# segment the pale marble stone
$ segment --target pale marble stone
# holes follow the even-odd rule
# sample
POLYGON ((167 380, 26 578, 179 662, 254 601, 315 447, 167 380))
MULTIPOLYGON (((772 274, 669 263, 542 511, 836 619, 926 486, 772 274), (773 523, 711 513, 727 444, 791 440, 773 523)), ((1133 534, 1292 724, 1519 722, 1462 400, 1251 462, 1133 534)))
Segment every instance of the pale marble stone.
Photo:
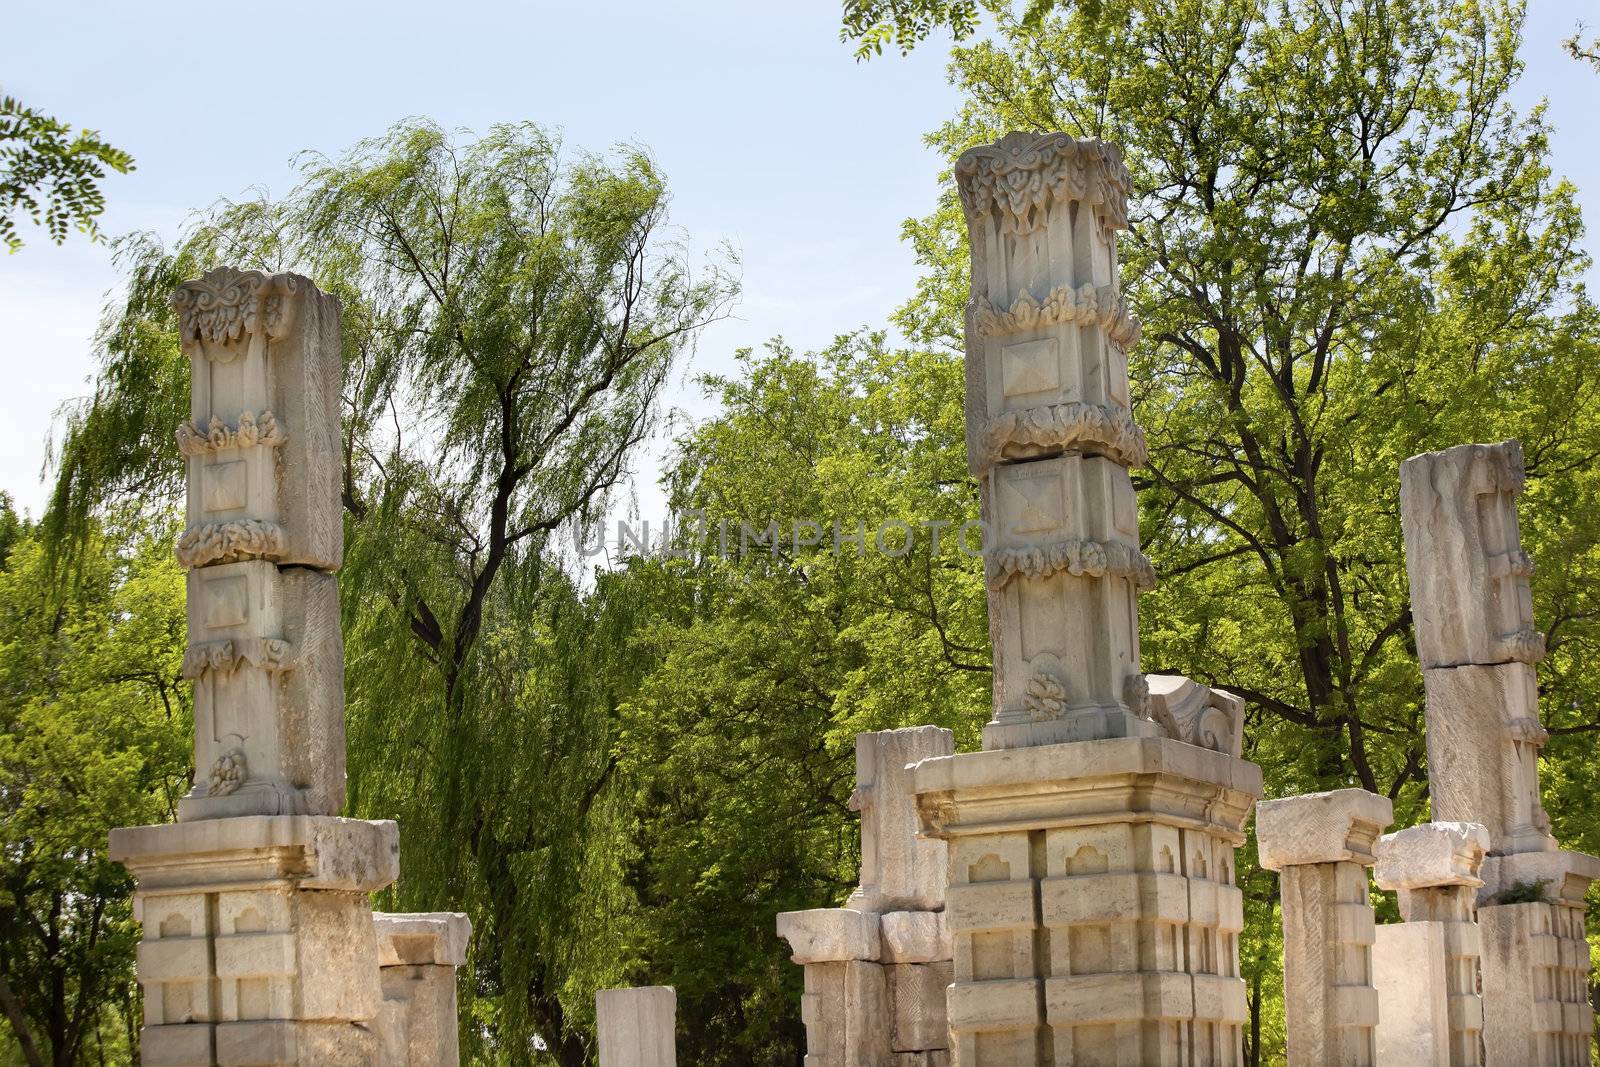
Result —
POLYGON ((1348 862, 1369 865, 1375 862, 1376 840, 1393 819, 1392 802, 1387 798, 1359 789, 1350 788, 1261 802, 1256 808, 1256 829, 1261 867, 1277 871, 1287 866, 1348 862))
POLYGON ((806 1067, 872 1067, 890 1062, 891 1022, 885 967, 859 959, 812 964, 805 968, 805 992, 802 998, 802 1017, 807 1033, 806 1067))
POLYGON ((367 894, 394 880, 399 848, 395 824, 314 816, 250 816, 113 830, 110 851, 136 878, 135 914, 144 928, 138 954, 138 975, 144 994, 146 1059, 150 1063, 372 1064, 378 1055, 377 1022, 381 1013, 378 949, 367 894))
POLYGON ((459 913, 373 914, 378 943, 381 987, 384 999, 378 1029, 386 1067, 456 1067, 459 1061, 456 979, 457 968, 465 962, 472 927, 466 915, 459 913))
POLYGON ((951 864, 945 911, 955 950, 949 1009, 955 1061, 964 1064, 1121 1063, 1242 1064, 1242 1028, 1247 1020, 1246 991, 1238 970, 1238 938, 1243 926, 1243 897, 1236 885, 1234 853, 1260 783, 1259 768, 1217 752, 1164 738, 1127 738, 966 754, 924 761, 912 772, 925 830, 949 838, 951 864))
POLYGON ((880 935, 878 914, 843 908, 830 908, 781 913, 777 916, 777 935, 790 943, 793 962, 801 964, 849 960, 877 960, 880 956, 880 935))
POLYGON ((1389 799, 1356 788, 1265 801, 1257 806, 1256 831, 1261 866, 1280 872, 1280 894, 1284 940, 1284 978, 1288 1067, 1375 1067, 1375 1032, 1379 1014, 1371 957, 1376 932, 1366 868, 1374 862, 1375 841, 1393 817, 1389 799))
POLYGON ((1482 884, 1479 871, 1490 844, 1487 829, 1480 824, 1461 822, 1431 822, 1383 835, 1377 842, 1374 880, 1382 889, 1401 891, 1444 886, 1476 887, 1482 884))
POLYGON ((1378 926, 1372 952, 1374 983, 1381 1007, 1375 1032, 1376 1061, 1383 1067, 1450 1067, 1449 1013, 1450 1005, 1443 924, 1423 921, 1378 926))
POLYGON ((952 964, 948 957, 936 962, 894 964, 885 967, 892 1020, 891 1047, 896 1052, 923 1051, 949 1048, 949 1033, 945 1001, 947 988, 952 980, 952 964))
MULTIPOLYGON (((945 911, 902 911, 885 913, 880 916, 880 942, 884 963, 926 963, 949 960, 952 955, 951 941, 945 911)), ((945 894, 941 891, 939 904, 943 906, 945 894)))
POLYGON ((1557 847, 1540 796, 1538 757, 1548 736, 1539 721, 1535 669, 1521 662, 1484 666, 1463 666, 1424 670, 1430 791, 1433 814, 1441 820, 1482 822, 1488 829, 1494 854, 1551 851, 1557 847))
POLYGON ((1148 709, 1151 719, 1160 724, 1173 739, 1239 757, 1242 751, 1245 704, 1241 698, 1224 690, 1208 688, 1183 676, 1151 674, 1145 676, 1149 702, 1148 709))
POLYGON ((937 908, 942 906, 946 861, 943 841, 919 838, 915 801, 909 790, 908 765, 930 757, 954 753, 953 733, 948 729, 926 726, 895 730, 861 733, 856 740, 857 785, 850 806, 861 813, 861 883, 846 907, 875 912, 937 908))
POLYGON ((1521 548, 1516 506, 1525 479, 1520 443, 1509 441, 1494 445, 1470 444, 1416 456, 1402 462, 1400 501, 1417 646, 1423 668, 1520 662, 1537 663, 1543 656, 1544 640, 1533 628, 1530 583, 1532 564, 1521 548))
POLYGON ((676 994, 673 988, 665 986, 643 987, 600 990, 596 992, 596 1026, 600 1067, 675 1067, 676 994))
POLYGON ((972 292, 966 328, 966 415, 969 468, 980 483, 980 508, 990 533, 985 549, 994 665, 994 721, 984 729, 984 748, 1001 749, 1107 737, 1160 735, 1144 710, 1135 596, 1155 583, 1153 569, 1139 549, 1137 511, 1127 469, 1146 460, 1146 444, 1130 413, 1126 350, 1137 338, 1138 326, 1119 294, 1115 230, 1125 227, 1128 175, 1116 146, 1059 135, 1014 134, 963 154, 955 170, 970 233, 972 292))
POLYGON ((308 279, 292 274, 271 275, 222 267, 177 288, 172 301, 179 317, 182 348, 192 364, 191 422, 177 429, 178 444, 188 463, 188 522, 186 567, 226 561, 212 557, 236 544, 241 523, 257 524, 244 554, 327 571, 338 569, 342 558, 340 394, 342 359, 339 300, 318 290, 308 279))

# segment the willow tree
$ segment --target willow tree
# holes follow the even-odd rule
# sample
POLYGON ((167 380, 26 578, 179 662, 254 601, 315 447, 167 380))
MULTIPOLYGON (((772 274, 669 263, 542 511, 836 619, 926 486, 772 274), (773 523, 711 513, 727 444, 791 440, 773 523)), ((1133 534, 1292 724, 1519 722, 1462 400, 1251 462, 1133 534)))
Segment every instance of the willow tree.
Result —
POLYGON ((698 277, 665 227, 668 197, 663 177, 642 149, 564 159, 556 140, 532 125, 497 126, 477 140, 458 140, 429 124, 412 122, 335 159, 305 156, 300 184, 284 199, 223 204, 203 216, 171 253, 148 241, 128 247, 130 292, 102 329, 104 360, 94 397, 69 417, 50 520, 64 538, 114 498, 178 489, 177 453, 165 443, 188 386, 166 297, 174 283, 217 263, 303 272, 343 299, 346 564, 342 574, 354 809, 403 820, 401 902, 410 907, 465 907, 475 920, 474 991, 490 1003, 465 1035, 518 1062, 541 1046, 561 1063, 583 1063, 587 1042, 568 1016, 590 993, 567 984, 582 966, 583 830, 609 773, 607 700, 574 671, 573 587, 552 564, 557 531, 600 514, 650 427, 667 373, 701 326, 724 311, 734 288, 724 265, 712 261, 698 277))

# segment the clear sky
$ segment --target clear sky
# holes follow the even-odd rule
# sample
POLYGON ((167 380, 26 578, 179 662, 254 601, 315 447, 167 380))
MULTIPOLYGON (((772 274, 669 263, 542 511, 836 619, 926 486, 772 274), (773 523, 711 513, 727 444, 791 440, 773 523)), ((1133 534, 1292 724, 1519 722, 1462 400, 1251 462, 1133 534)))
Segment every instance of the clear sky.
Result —
MULTIPOLYGON (((803 350, 861 325, 878 325, 911 291, 916 265, 899 236, 900 222, 931 207, 941 162, 920 143, 923 134, 953 113, 958 99, 945 82, 941 43, 859 64, 837 37, 838 4, 827 0, 773 3, 732 0, 615 0, 608 4, 478 2, 432 3, 279 0, 271 5, 156 6, 107 0, 13 0, 0 23, 0 88, 67 121, 95 128, 137 158, 137 171, 108 181, 107 234, 151 229, 170 242, 191 210, 258 185, 280 194, 293 184, 292 155, 309 148, 333 154, 407 116, 426 115, 448 127, 484 128, 493 122, 528 119, 561 129, 569 146, 595 148, 630 139, 650 146, 674 190, 673 220, 702 251, 729 240, 742 254, 743 296, 733 319, 708 329, 685 374, 728 368, 734 350, 779 335, 803 350)), ((91 339, 104 298, 119 282, 109 250, 76 237, 59 249, 25 228, 26 249, 0 259, 0 488, 37 517, 47 496, 40 475, 55 415, 62 402, 84 394, 94 365, 91 339)), ((1568 58, 1558 46, 1580 18, 1600 25, 1600 0, 1530 0, 1519 106, 1549 99, 1555 169, 1578 183, 1589 219, 1600 218, 1600 75, 1568 58)), ((660 517, 657 446, 639 461, 638 507, 645 517, 660 517)), ((697 389, 679 378, 669 400, 693 418, 708 413, 697 389)))

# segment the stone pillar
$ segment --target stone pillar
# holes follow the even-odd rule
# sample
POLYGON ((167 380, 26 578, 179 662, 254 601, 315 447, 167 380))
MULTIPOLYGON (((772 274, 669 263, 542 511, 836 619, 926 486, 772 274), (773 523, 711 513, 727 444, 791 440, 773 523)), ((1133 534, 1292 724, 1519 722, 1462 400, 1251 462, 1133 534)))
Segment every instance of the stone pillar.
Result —
POLYGON ((1402 923, 1377 927, 1373 956, 1374 982, 1379 994, 1380 1013, 1376 1036, 1378 1062, 1385 1067, 1481 1067, 1483 1015, 1479 986, 1481 943, 1476 917, 1476 898, 1481 864, 1490 842, 1486 828, 1472 823, 1428 823, 1383 836, 1378 842, 1374 878, 1381 888, 1398 892, 1402 923))
POLYGON ((188 523, 176 549, 187 574, 189 644, 182 671, 195 685, 195 780, 174 824, 113 830, 110 851, 136 878, 135 911, 143 924, 137 972, 145 997, 143 1060, 149 1066, 377 1064, 381 1001, 377 938, 367 897, 397 875, 396 824, 337 818, 345 797, 342 647, 336 570, 341 561, 339 392, 342 360, 338 302, 303 278, 220 268, 177 288, 173 300, 192 373, 191 419, 175 431, 187 467, 188 523))
POLYGON ((1487 858, 1484 864, 1485 888, 1480 890, 1478 920, 1482 941, 1482 959, 1485 1057, 1487 1065, 1533 1063, 1546 1067, 1582 1067, 1589 1064, 1594 1017, 1589 998, 1590 955, 1585 930, 1586 894, 1591 883, 1600 877, 1600 860, 1565 850, 1487 858), (1482 895, 1491 885, 1499 887, 1491 896, 1482 895))
POLYGON ((1589 960, 1583 944, 1585 890, 1600 873, 1600 859, 1559 849, 1541 800, 1537 756, 1547 738, 1537 707, 1536 665, 1544 658, 1545 640, 1532 626, 1531 562, 1521 547, 1516 504, 1525 480, 1521 447, 1515 440, 1492 445, 1466 445, 1412 457, 1401 465, 1401 511, 1418 652, 1424 677, 1430 793, 1435 818, 1482 823, 1490 834, 1490 851, 1483 864, 1478 916, 1484 947, 1482 962, 1485 1053, 1489 1064, 1531 1062, 1558 1065, 1588 1064, 1592 1014, 1587 999, 1589 960))
POLYGON ((465 963, 471 928, 467 915, 459 913, 379 913, 372 916, 378 940, 380 986, 383 997, 379 1028, 383 1067, 458 1067, 459 1045, 456 980, 457 969, 465 963))
POLYGON ((1375 1033, 1380 1009, 1371 971, 1375 924, 1366 869, 1374 863, 1375 840, 1392 819, 1392 804, 1387 798, 1358 789, 1344 789, 1263 802, 1257 806, 1256 831, 1261 867, 1279 872, 1283 929, 1287 1055, 1289 1067, 1375 1067, 1375 1033))
POLYGON ((793 961, 806 967, 802 1014, 807 1030, 807 1067, 938 1067, 949 1062, 945 994, 951 975, 951 944, 944 917, 946 849, 943 841, 918 838, 916 806, 910 792, 908 766, 923 759, 953 753, 953 734, 948 730, 929 726, 860 734, 856 743, 857 787, 850 806, 862 814, 861 882, 844 907, 783 913, 777 916, 777 932, 790 943, 793 961))
POLYGON ((980 485, 994 674, 994 716, 983 732, 983 752, 924 760, 913 774, 924 832, 949 841, 948 921, 955 952, 949 1011, 954 1053, 963 1067, 1022 1064, 1235 1065, 1241 1061, 1246 989, 1237 972, 1243 901, 1234 879, 1234 851, 1261 783, 1259 769, 1239 759, 1243 704, 1235 697, 1174 676, 1143 676, 1139 664, 1137 594, 1154 583, 1154 571, 1139 549, 1137 509, 1128 469, 1144 462, 1147 446, 1130 410, 1126 354, 1139 329, 1120 296, 1115 231, 1124 227, 1130 179, 1115 145, 1015 133, 964 154, 955 167, 972 249, 972 293, 966 327, 967 443, 970 472, 980 485))
POLYGON ((663 986, 600 990, 596 992, 596 1021, 599 1067, 676 1067, 675 1038, 676 995, 673 987, 663 986))

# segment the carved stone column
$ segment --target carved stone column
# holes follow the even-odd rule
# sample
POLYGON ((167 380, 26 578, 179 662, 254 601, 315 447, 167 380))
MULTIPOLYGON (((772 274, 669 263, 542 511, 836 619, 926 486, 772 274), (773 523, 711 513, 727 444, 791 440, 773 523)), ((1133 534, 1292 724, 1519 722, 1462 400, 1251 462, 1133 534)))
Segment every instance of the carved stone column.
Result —
POLYGON ((384 1067, 455 1067, 459 1064, 456 980, 458 968, 465 964, 471 929, 469 918, 463 913, 377 913, 373 917, 378 940, 382 1005, 380 1032, 384 1067))
MULTIPOLYGON (((146 999, 141 1059, 152 1067, 227 1065, 368 1065, 380 1062, 381 987, 377 936, 367 895, 393 881, 399 868, 396 824, 338 818, 345 796, 342 648, 337 578, 342 552, 340 409, 341 347, 338 302, 303 277, 219 268, 177 288, 173 300, 192 373, 191 418, 175 432, 187 465, 188 523, 176 549, 187 574, 189 644, 182 669, 195 685, 195 782, 180 804, 177 824, 113 830, 110 851, 136 878, 135 910, 143 925, 137 972, 146 999)), ((455 1054, 454 1025, 448 1030, 449 1057, 455 1054)))
POLYGON ((948 730, 928 726, 859 734, 856 740, 857 785, 850 806, 861 813, 861 882, 844 907, 780 913, 776 932, 791 945, 793 961, 806 967, 802 1013, 807 1029, 807 1067, 853 1067, 880 1064, 896 1067, 936 1067, 949 1061, 944 991, 951 978, 951 946, 944 915, 946 859, 944 842, 917 837, 917 810, 910 792, 908 764, 953 752, 953 734, 948 730))
POLYGON ((1588 1064, 1593 1015, 1587 1000, 1589 957, 1583 943, 1585 890, 1600 874, 1600 859, 1559 849, 1541 800, 1537 755, 1547 738, 1538 712, 1536 666, 1544 657, 1545 641, 1533 627, 1530 560, 1521 547, 1516 503, 1525 479, 1521 446, 1514 440, 1492 445, 1465 445, 1412 457, 1401 465, 1401 510, 1418 651, 1425 683, 1430 795, 1435 818, 1482 823, 1491 837, 1478 897, 1483 979, 1484 1041, 1488 1063, 1588 1064))
POLYGON ((1261 866, 1279 872, 1283 929, 1287 1053, 1289 1067, 1375 1067, 1375 1033, 1380 1007, 1371 976, 1375 924, 1366 869, 1374 863, 1375 841, 1392 819, 1392 805, 1388 798, 1353 788, 1261 802, 1257 807, 1256 831, 1261 866))
POLYGON ((1483 1012, 1479 986, 1481 943, 1476 917, 1476 892, 1482 884, 1479 871, 1490 841, 1486 828, 1473 823, 1428 823, 1383 836, 1378 842, 1374 878, 1382 889, 1397 891, 1403 923, 1379 926, 1373 951, 1374 983, 1380 995, 1380 1016, 1376 1035, 1378 1059, 1385 1067, 1482 1067, 1483 1012))
POLYGON ((1139 546, 1137 509, 1128 469, 1145 461, 1146 445, 1130 411, 1127 354, 1139 331, 1119 292, 1115 231, 1125 227, 1130 179, 1115 145, 1015 133, 964 154, 955 167, 972 249, 972 295, 967 320, 967 444, 970 471, 980 484, 994 671, 994 716, 983 732, 983 752, 924 760, 913 773, 924 832, 949 841, 947 916, 956 954, 948 1010, 956 1060, 963 1065, 1102 1063, 1234 1065, 1240 1062, 1246 995, 1237 964, 1243 902, 1234 879, 1234 851, 1261 783, 1259 769, 1239 759, 1243 702, 1181 678, 1140 673, 1137 595, 1156 579, 1139 546))
POLYGON ((675 1031, 676 1009, 676 991, 668 985, 600 990, 596 992, 596 1024, 599 1067, 676 1067, 675 1031))

